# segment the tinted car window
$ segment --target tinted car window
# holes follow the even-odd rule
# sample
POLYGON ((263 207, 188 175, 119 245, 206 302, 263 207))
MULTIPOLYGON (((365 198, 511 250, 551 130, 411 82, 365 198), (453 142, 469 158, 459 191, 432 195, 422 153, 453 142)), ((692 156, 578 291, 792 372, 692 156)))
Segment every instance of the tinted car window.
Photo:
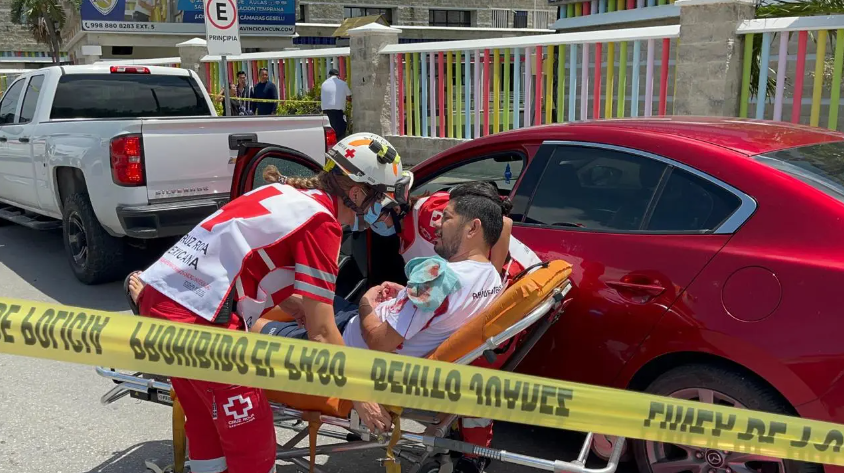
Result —
POLYGON ((428 192, 432 193, 442 190, 447 190, 454 186, 464 182, 477 181, 488 181, 497 187, 501 195, 508 195, 521 174, 524 167, 524 156, 519 153, 502 153, 490 157, 472 161, 449 169, 420 185, 413 190, 412 195, 417 196, 428 192))
POLYGON ((62 76, 57 87, 51 115, 51 119, 96 118, 127 118, 150 117, 192 116, 210 116, 210 110, 197 84, 190 77, 161 75, 137 74, 82 74, 62 76))
POLYGON ((758 161, 779 170, 816 188, 839 200, 844 201, 844 142, 832 142, 777 151, 766 155, 753 157, 758 161))
POLYGON ((284 158, 269 156, 262 159, 257 166, 253 178, 253 189, 269 184, 277 182, 281 176, 290 177, 301 177, 306 178, 314 176, 316 172, 306 166, 284 158))
POLYGON ((618 231, 638 230, 642 227, 646 211, 653 197, 657 186, 667 166, 659 161, 607 149, 570 146, 560 146, 554 152, 547 165, 528 208, 524 222, 556 226, 579 227, 589 230, 618 231))
POLYGON ((737 196, 713 183, 680 169, 673 168, 660 195, 652 214, 647 220, 646 229, 650 231, 671 232, 704 232, 714 230, 732 214, 740 205, 741 201, 737 196))
POLYGON ((16 113, 17 107, 25 80, 18 80, 9 88, 0 104, 0 125, 5 124, 15 123, 16 113))
POLYGON ((20 116, 20 123, 28 123, 33 120, 38 100, 44 79, 44 75, 39 75, 32 77, 27 86, 20 116))

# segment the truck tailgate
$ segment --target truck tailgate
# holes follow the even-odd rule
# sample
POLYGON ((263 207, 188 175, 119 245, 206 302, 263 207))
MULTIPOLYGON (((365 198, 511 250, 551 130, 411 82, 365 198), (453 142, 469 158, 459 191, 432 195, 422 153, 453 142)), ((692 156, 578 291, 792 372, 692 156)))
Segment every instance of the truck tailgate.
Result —
POLYGON ((148 198, 151 202, 166 199, 204 196, 229 193, 237 151, 229 149, 229 135, 252 135, 256 141, 284 146, 297 150, 313 158, 321 165, 324 161, 325 145, 324 128, 328 123, 327 117, 311 115, 286 117, 219 117, 176 119, 144 119, 142 125, 144 156, 148 198))

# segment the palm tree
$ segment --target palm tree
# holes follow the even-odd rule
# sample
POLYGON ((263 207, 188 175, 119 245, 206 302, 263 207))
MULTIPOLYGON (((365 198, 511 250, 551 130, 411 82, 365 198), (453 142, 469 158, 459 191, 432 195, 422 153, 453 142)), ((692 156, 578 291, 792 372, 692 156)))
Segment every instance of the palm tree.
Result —
MULTIPOLYGON (((757 18, 771 18, 844 14, 844 0, 763 0, 764 4, 757 5, 756 14, 757 18)), ((762 44, 762 35, 754 35, 753 54, 751 65, 751 76, 750 91, 752 95, 757 94, 762 44)), ((775 94, 776 86, 776 71, 769 69, 769 76, 766 93, 769 98, 775 94)), ((831 44, 835 45, 837 40, 835 31, 830 31, 828 36, 831 44)), ((831 70, 832 66, 831 60, 827 59, 826 70, 831 70)), ((780 33, 775 33, 770 40, 774 43, 780 33)), ((811 41, 816 41, 814 35, 810 33, 811 41)))
POLYGON ((30 31, 36 41, 49 46, 54 64, 60 64, 61 44, 62 40, 60 31, 64 28, 67 18, 66 8, 80 9, 80 0, 12 0, 10 15, 13 23, 26 26, 30 31))

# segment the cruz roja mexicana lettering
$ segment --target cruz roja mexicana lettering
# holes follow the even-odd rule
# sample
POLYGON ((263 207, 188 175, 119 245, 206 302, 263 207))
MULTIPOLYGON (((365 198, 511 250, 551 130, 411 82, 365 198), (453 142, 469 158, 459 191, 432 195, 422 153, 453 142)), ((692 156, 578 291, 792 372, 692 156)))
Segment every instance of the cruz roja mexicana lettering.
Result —
POLYGON ((102 354, 101 335, 110 321, 110 317, 87 313, 48 309, 38 314, 35 307, 30 307, 26 315, 20 323, 20 328, 21 339, 17 339, 13 334, 15 330, 11 316, 22 313, 22 306, 0 303, 0 342, 9 344, 22 342, 26 345, 33 346, 38 345, 45 349, 70 351, 76 353, 94 353, 98 355, 102 354))

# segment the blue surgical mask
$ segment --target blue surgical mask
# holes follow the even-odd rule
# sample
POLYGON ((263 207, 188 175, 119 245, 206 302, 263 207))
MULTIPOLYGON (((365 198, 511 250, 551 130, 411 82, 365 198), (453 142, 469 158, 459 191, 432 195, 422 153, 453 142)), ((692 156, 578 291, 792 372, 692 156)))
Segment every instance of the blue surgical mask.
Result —
POLYGON ((380 214, 382 209, 382 205, 380 202, 376 202, 369 207, 363 217, 366 222, 371 225, 377 222, 380 217, 380 214))
POLYGON ((383 236, 388 236, 395 235, 396 233, 395 227, 388 227, 384 221, 379 221, 374 223, 369 227, 377 234, 383 236))

